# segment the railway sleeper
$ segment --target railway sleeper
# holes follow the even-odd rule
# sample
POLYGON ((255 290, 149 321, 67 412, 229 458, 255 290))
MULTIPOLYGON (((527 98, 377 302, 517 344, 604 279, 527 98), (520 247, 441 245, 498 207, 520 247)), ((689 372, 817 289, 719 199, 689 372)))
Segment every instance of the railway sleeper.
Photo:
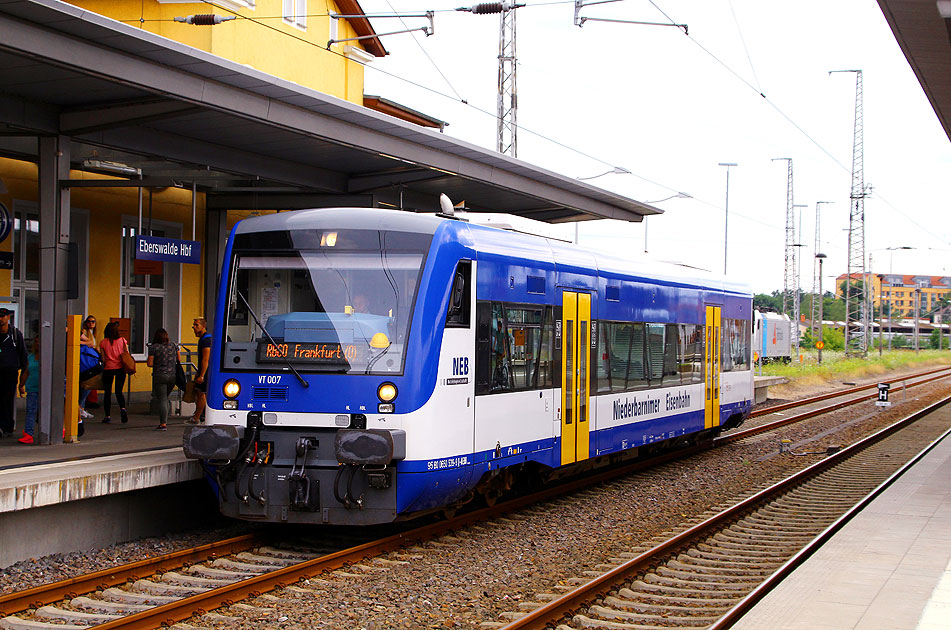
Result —
POLYGON ((0 629, 7 630, 85 630, 90 626, 47 622, 40 621, 13 616, 0 618, 0 629))
POLYGON ((180 573, 173 571, 169 571, 162 574, 161 582, 166 583, 189 587, 196 587, 206 589, 214 588, 236 582, 239 578, 233 578, 229 579, 223 578, 210 578, 180 573))
POLYGON ((624 610, 646 614, 655 614, 666 615, 675 614, 678 616, 690 616, 694 613, 712 611, 725 611, 731 608, 731 604, 725 604, 717 606, 706 604, 702 606, 683 606, 656 604, 619 598, 620 597, 606 596, 604 600, 605 605, 615 609, 624 610))
POLYGON ((99 595, 103 600, 113 602, 131 604, 141 604, 151 606, 158 606, 176 601, 181 598, 173 596, 160 595, 144 592, 135 592, 115 587, 111 587, 102 591, 99 595))
POLYGON ((243 572, 217 568, 204 565, 192 565, 186 569, 187 574, 215 579, 219 579, 235 581, 246 579, 255 575, 255 573, 243 572))
POLYGON ((34 612, 34 618, 39 620, 52 621, 64 621, 68 623, 87 625, 99 625, 125 616, 121 614, 91 613, 63 609, 53 606, 42 606, 34 612))
MULTIPOLYGON (((765 515, 756 514, 745 517, 742 521, 752 528, 773 529, 775 526, 775 520, 765 515)), ((790 519, 784 522, 784 530, 797 531, 815 531, 814 519, 790 519)))
POLYGON ((728 529, 721 532, 725 538, 735 541, 744 540, 760 542, 764 544, 780 544, 786 541, 808 541, 814 538, 815 534, 799 532, 797 533, 786 532, 781 523, 777 523, 771 530, 750 529, 746 528, 740 524, 735 524, 728 529))
POLYGON ((257 552, 269 557, 285 558, 300 561, 309 560, 320 556, 319 554, 303 550, 278 548, 276 547, 265 546, 257 549, 257 552))
POLYGON ((691 567, 679 568, 666 566, 657 568, 656 575, 662 578, 684 582, 697 585, 703 585, 713 588, 742 589, 761 582, 760 575, 745 575, 729 573, 704 573, 693 571, 691 567))
POLYGON ((639 624, 633 624, 594 619, 583 615, 576 615, 571 620, 572 626, 560 626, 555 630, 574 630, 574 628, 580 628, 583 630, 671 630, 669 625, 663 626, 639 624))
POLYGON ((218 558, 211 563, 213 567, 246 572, 258 575, 274 570, 276 567, 257 564, 238 562, 229 558, 218 558))
POLYGON ((598 605, 591 605, 588 610, 588 614, 610 621, 649 623, 666 622, 688 627, 705 627, 716 621, 720 617, 711 612, 706 615, 686 616, 641 614, 620 610, 598 605))
POLYGON ((261 565, 266 565, 270 567, 282 567, 300 563, 303 559, 297 558, 293 559, 289 558, 272 556, 249 552, 240 552, 234 556, 239 560, 261 565))
POLYGON ((723 598, 706 598, 700 599, 693 597, 687 597, 666 595, 654 592, 647 593, 643 592, 638 593, 628 588, 622 588, 617 591, 616 598, 636 602, 646 602, 650 603, 655 602, 661 605, 672 605, 688 607, 696 607, 709 605, 713 607, 730 607, 737 601, 735 597, 723 598))
POLYGON ((764 552, 774 551, 778 553, 787 552, 786 550, 793 549, 795 545, 791 545, 784 541, 762 541, 748 537, 731 536, 720 533, 707 540, 711 543, 726 549, 735 548, 741 550, 760 550, 764 552))
POLYGON ((667 586, 672 588, 710 592, 716 592, 726 594, 732 593, 737 594, 748 592, 750 582, 732 583, 726 581, 706 580, 690 575, 681 576, 672 571, 672 575, 665 571, 660 571, 644 576, 644 582, 667 586))
POLYGON ((180 597, 185 597, 201 593, 210 590, 206 588, 182 586, 178 585, 152 581, 147 579, 140 579, 133 583, 132 588, 134 591, 144 592, 156 595, 170 595, 180 597))
POLYGON ((763 549, 757 549, 750 545, 745 545, 741 546, 724 544, 726 545, 717 544, 709 540, 695 544, 696 549, 713 554, 724 555, 728 558, 732 558, 736 560, 747 557, 756 560, 767 558, 785 561, 790 555, 786 552, 781 550, 763 549))
POLYGON ((810 511, 825 509, 833 510, 838 509, 845 503, 854 503, 853 499, 867 494, 867 487, 864 483, 862 490, 857 490, 851 494, 848 488, 838 483, 822 484, 829 487, 816 487, 792 496, 786 496, 770 504, 790 508, 798 508, 810 511))
POLYGON ((678 559, 668 562, 667 566, 671 569, 689 571, 693 571, 702 574, 716 575, 759 576, 768 576, 774 571, 770 568, 762 567, 758 562, 754 567, 749 564, 733 563, 728 567, 726 563, 714 564, 704 564, 699 562, 695 562, 693 558, 686 557, 682 560, 678 559))
POLYGON ((69 603, 71 607, 87 611, 125 615, 129 615, 152 608, 153 606, 145 604, 135 604, 124 602, 113 602, 101 599, 95 599, 84 596, 72 598, 69 603))
POLYGON ((649 576, 645 576, 645 580, 638 580, 631 583, 629 589, 635 592, 640 590, 647 594, 653 593, 686 598, 691 598, 698 601, 711 599, 715 600, 726 599, 733 599, 734 601, 740 597, 742 593, 734 589, 706 590, 695 590, 691 588, 683 588, 677 585, 669 585, 669 581, 661 582, 647 580, 649 576))
MULTIPOLYGON (((738 560, 729 555, 715 554, 693 549, 677 557, 685 562, 689 561, 698 565, 715 567, 726 566, 728 567, 733 566, 741 568, 748 566, 750 559, 738 560)), ((783 564, 785 560, 777 559, 771 559, 770 561, 758 560, 757 565, 774 569, 774 570, 783 564)))

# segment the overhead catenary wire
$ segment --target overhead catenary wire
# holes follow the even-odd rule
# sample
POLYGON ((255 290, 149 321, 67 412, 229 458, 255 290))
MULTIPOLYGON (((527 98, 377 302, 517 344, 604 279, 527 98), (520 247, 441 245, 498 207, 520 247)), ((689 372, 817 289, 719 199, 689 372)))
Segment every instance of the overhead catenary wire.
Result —
MULTIPOLYGON (((712 58, 726 70, 766 101, 775 110, 794 127, 844 170, 850 170, 838 160, 785 113, 756 87, 705 47, 693 36, 687 34, 691 41, 712 58)), ((498 115, 470 103, 458 96, 453 96, 432 87, 371 65, 355 60, 351 60, 376 72, 443 98, 458 102, 474 111, 495 119, 498 115)), ((283 16, 265 16, 251 17, 242 15, 236 11, 214 3, 210 0, 201 0, 202 2, 231 13, 242 19, 248 20, 326 52, 347 59, 351 59, 339 52, 317 44, 295 34, 260 21, 267 19, 282 19, 283 16)), ((520 131, 565 149, 575 154, 602 165, 613 168, 617 164, 595 156, 520 124, 520 131)), ((681 190, 684 186, 670 186, 632 172, 634 177, 668 191, 675 192, 681 190)), ((554 0, 549 2, 525 3, 526 8, 566 4, 574 4, 574 0, 554 0)), ((736 216, 771 229, 781 230, 783 228, 734 211, 736 216)), ((648 0, 673 26, 677 23, 653 0, 648 0)), ((696 201, 722 211, 726 211, 720 205, 695 197, 696 201)), ((456 9, 435 9, 434 13, 456 12, 456 9)), ((885 203, 904 216, 908 216, 882 198, 885 203)), ((307 16, 329 16, 329 13, 314 13, 307 16)), ((143 18, 139 21, 172 21, 170 20, 147 20, 143 18)), ((910 221, 920 228, 926 229, 916 222, 910 221)))
MULTIPOLYGON (((447 85, 461 102, 467 103, 467 100, 462 97, 449 80, 448 78, 425 49, 422 44, 414 33, 412 38, 424 55, 430 62, 437 72, 443 79, 447 85)), ((396 11, 390 0, 386 0, 387 5, 396 13, 396 11)), ((407 28, 410 28, 406 24, 402 17, 399 17, 401 23, 407 28)))

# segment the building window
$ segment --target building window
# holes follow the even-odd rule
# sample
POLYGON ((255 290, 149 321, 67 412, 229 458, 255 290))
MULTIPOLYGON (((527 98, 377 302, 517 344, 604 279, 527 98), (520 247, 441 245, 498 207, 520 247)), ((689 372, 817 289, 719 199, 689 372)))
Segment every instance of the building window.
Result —
MULTIPOLYGON (((122 227, 121 298, 121 317, 130 319, 130 351, 138 359, 143 359, 147 353, 147 346, 157 328, 169 328, 165 323, 166 281, 167 263, 161 263, 161 273, 145 275, 135 273, 135 238, 138 234, 138 228, 134 225, 127 224, 122 227)), ((166 231, 160 228, 151 230, 151 236, 166 237, 166 231)), ((149 232, 143 228, 143 233, 149 232)))
MULTIPOLYGON (((306 31, 307 5, 307 0, 282 0, 283 14, 283 20, 287 23, 306 31)), ((334 23, 335 19, 330 21, 334 23)))
POLYGON ((40 308, 39 291, 40 261, 39 249, 40 243, 40 227, 38 211, 31 209, 16 209, 14 215, 14 225, 12 234, 14 258, 13 281, 12 293, 15 301, 18 305, 18 321, 14 323, 23 333, 27 339, 32 339, 39 330, 39 312, 40 308))

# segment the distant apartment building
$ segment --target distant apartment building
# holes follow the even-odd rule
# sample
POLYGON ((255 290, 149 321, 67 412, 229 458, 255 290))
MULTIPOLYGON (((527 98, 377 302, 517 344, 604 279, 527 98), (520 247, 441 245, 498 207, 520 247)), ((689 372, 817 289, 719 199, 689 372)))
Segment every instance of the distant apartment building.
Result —
MULTIPOLYGON (((893 318, 906 317, 914 317, 916 290, 920 288, 920 297, 919 316, 928 316, 940 307, 942 299, 951 299, 951 276, 941 276, 895 274, 871 274, 873 302, 877 313, 882 313, 893 318)), ((844 297, 847 276, 843 274, 836 279, 837 296, 844 297)), ((858 282, 861 278, 861 274, 852 274, 852 282, 858 282)))

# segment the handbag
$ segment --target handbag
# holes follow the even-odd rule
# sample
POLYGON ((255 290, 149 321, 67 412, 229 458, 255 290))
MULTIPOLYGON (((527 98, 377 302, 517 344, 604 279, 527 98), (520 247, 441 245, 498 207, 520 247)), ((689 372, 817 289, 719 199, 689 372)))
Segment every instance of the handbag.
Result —
POLYGON ((183 391, 182 402, 188 403, 192 403, 196 402, 196 392, 195 388, 196 384, 194 381, 188 381, 183 391))
POLYGON ((102 371, 94 376, 80 382, 80 387, 87 390, 103 390, 104 388, 102 371))
POLYGON ((136 373, 136 363, 134 359, 127 349, 121 354, 121 359, 124 371, 129 375, 132 375, 136 373))
POLYGON ((175 370, 175 385, 183 392, 185 392, 187 385, 187 381, 185 373, 182 364, 177 360, 175 370))

